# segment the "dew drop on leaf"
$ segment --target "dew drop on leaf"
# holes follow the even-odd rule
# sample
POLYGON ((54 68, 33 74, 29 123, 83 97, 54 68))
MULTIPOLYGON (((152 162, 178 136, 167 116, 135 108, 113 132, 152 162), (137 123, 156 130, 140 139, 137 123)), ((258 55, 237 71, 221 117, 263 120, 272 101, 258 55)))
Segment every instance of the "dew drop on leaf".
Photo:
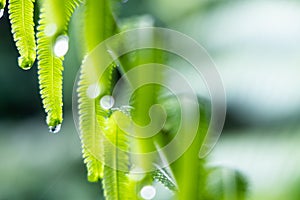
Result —
POLYGON ((113 107, 114 103, 115 102, 113 97, 109 95, 106 95, 102 97, 100 101, 100 104, 102 108, 107 110, 113 107))
POLYGON ((0 9, 0 19, 2 17, 4 13, 4 9, 0 9))
POLYGON ((140 194, 142 198, 146 200, 150 200, 154 198, 156 194, 156 190, 152 185, 148 185, 146 186, 145 186, 141 189, 140 194))
POLYGON ((29 70, 32 66, 34 61, 28 59, 20 56, 18 59, 18 63, 20 67, 24 70, 29 70))
POLYGON ((63 56, 68 52, 69 46, 69 37, 65 35, 62 35, 58 36, 55 42, 53 50, 55 55, 58 57, 62 57, 63 56))
POLYGON ((58 133, 59 132, 61 128, 61 124, 59 124, 55 126, 49 126, 49 132, 54 133, 58 133))

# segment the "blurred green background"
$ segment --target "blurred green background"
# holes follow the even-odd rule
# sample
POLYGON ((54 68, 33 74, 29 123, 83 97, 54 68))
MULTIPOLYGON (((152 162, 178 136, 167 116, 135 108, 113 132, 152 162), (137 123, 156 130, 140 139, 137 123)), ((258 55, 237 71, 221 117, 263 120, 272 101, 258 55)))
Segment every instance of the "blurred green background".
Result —
MULTIPOLYGON (((219 165, 240 170, 249 180, 249 199, 294 200, 300 199, 299 187, 300 183, 300 126, 298 122, 300 118, 300 93, 298 89, 300 82, 300 1, 292 0, 251 0, 247 1, 235 0, 130 0, 125 3, 117 3, 119 19, 143 15, 145 20, 153 20, 154 24, 180 31, 197 40, 208 52, 216 64, 224 82, 228 108, 225 129, 216 147, 208 159, 211 166, 219 165)), ((72 93, 74 81, 80 64, 80 58, 75 40, 78 26, 73 20, 70 48, 65 60, 64 83, 64 121, 61 132, 56 135, 50 134, 44 120, 45 116, 39 96, 36 65, 30 71, 23 71, 17 67, 17 52, 12 39, 6 10, 0 21, 0 148, 0 200, 9 199, 99 199, 101 195, 101 185, 88 183, 86 179, 86 170, 81 158, 80 142, 72 117, 72 93)))

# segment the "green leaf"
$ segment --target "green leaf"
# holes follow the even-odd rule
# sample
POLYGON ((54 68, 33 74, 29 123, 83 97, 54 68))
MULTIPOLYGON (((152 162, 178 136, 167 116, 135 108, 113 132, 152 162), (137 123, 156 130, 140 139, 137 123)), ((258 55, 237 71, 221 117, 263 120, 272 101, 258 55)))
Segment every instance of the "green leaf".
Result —
MULTIPOLYGON (((31 68, 36 58, 36 46, 34 34, 34 23, 33 19, 34 9, 34 0, 10 0, 8 8, 9 8, 9 16, 11 24, 12 31, 13 37, 20 55, 18 59, 18 63, 21 68, 27 70, 31 68)), ((0 2, 0 8, 5 5, 5 1, 0 2)))
MULTIPOLYGON (((116 115, 121 115, 121 111, 115 111, 107 121, 106 127, 104 131, 105 136, 107 139, 104 145, 105 152, 104 155, 105 163, 103 181, 104 194, 105 194, 107 200, 127 200, 131 199, 132 191, 129 191, 129 181, 127 173, 129 169, 129 159, 128 154, 129 148, 128 139, 125 132, 122 131, 118 126, 115 120, 117 117, 115 118, 116 115)), ((130 122, 130 120, 124 119, 123 123, 127 120, 130 122)))
POLYGON ((83 64, 81 67, 81 71, 80 80, 78 84, 79 108, 79 121, 81 136, 82 148, 84 161, 87 165, 88 175, 88 180, 92 182, 96 182, 103 177, 103 165, 100 161, 104 159, 103 156, 103 127, 105 127, 105 121, 111 112, 100 107, 100 100, 102 96, 106 94, 110 94, 111 83, 114 70, 114 65, 111 65, 104 73, 103 77, 95 84, 94 82, 93 84, 89 82, 89 70, 93 69, 83 64), (98 92, 94 90, 100 90, 100 86, 102 88, 96 96, 92 98, 93 92, 98 92), (92 95, 90 94, 92 91, 92 95))
MULTIPOLYGON (((103 133, 101 127, 104 127, 105 121, 109 114, 109 111, 105 110, 100 107, 100 97, 107 94, 111 94, 111 89, 113 72, 116 66, 113 63, 104 73, 101 80, 91 80, 90 74, 97 74, 98 69, 84 64, 81 67, 81 72, 80 81, 78 85, 79 108, 81 139, 83 151, 83 156, 87 165, 88 175, 88 181, 95 182, 103 177, 103 165, 100 160, 103 160, 103 133), (94 84, 100 91, 96 98, 90 98, 87 92, 94 84)), ((84 22, 83 26, 84 32, 84 41, 86 48, 85 52, 93 63, 101 60, 101 56, 89 54, 97 45, 108 37, 114 35, 116 25, 111 13, 109 1, 105 0, 93 1, 95 0, 86 0, 84 6, 84 22), (102 12, 98 12, 100 8, 102 12)), ((106 66, 101 66, 104 70, 106 66)))
POLYGON ((63 35, 67 34, 68 24, 71 16, 79 2, 78 0, 65 0, 64 3, 60 3, 53 0, 46 0, 42 2, 37 36, 38 62, 38 71, 41 97, 42 97, 45 110, 47 114, 47 123, 50 128, 50 131, 61 124, 63 119, 62 114, 62 107, 63 103, 62 98, 62 83, 63 59, 64 57, 60 55, 56 56, 54 53, 54 47, 58 34, 61 33, 56 30, 63 30, 62 33, 63 35), (54 15, 59 16, 58 20, 53 20, 54 15), (61 9, 57 9, 58 5, 63 5, 61 9), (54 7, 58 10, 49 9, 54 7), (48 9, 52 10, 50 13, 48 9), (62 21, 64 23, 59 23, 62 21))
POLYGON ((103 134, 100 126, 104 124, 105 118, 109 112, 103 110, 100 106, 100 92, 95 98, 91 98, 89 93, 95 90, 100 89, 100 84, 97 83, 93 85, 89 81, 88 75, 91 73, 86 70, 90 69, 83 65, 81 68, 80 80, 78 84, 78 90, 77 90, 79 98, 79 122, 81 134, 81 138, 83 153, 84 162, 87 164, 88 176, 88 180, 92 182, 96 182, 103 177, 103 166, 100 160, 103 160, 103 149, 102 140, 103 134))
POLYGON ((98 107, 99 98, 97 98, 98 101, 88 98, 85 94, 88 88, 83 86, 78 89, 79 95, 79 101, 80 105, 79 106, 81 138, 82 144, 84 162, 87 164, 88 176, 88 180, 92 182, 96 182, 103 177, 103 166, 100 160, 103 157, 102 132, 97 120, 97 113, 96 111, 98 107))

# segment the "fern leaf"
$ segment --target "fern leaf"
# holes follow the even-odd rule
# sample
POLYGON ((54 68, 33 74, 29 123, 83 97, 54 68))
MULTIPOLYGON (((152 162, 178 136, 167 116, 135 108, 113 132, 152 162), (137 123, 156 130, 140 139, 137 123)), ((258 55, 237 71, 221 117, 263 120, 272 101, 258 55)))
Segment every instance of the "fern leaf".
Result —
POLYGON ((52 10, 51 15, 47 9, 54 6, 55 2, 54 0, 45 0, 42 4, 37 36, 38 62, 38 70, 40 89, 41 96, 43 100, 43 104, 47 115, 47 123, 50 128, 50 132, 54 127, 60 126, 63 120, 62 113, 62 82, 63 60, 63 56, 58 57, 54 54, 53 50, 57 34, 51 35, 51 31, 62 30, 63 35, 67 33, 68 24, 71 16, 79 2, 78 0, 65 0, 63 4, 56 2, 58 6, 59 5, 64 5, 62 9, 52 10), (58 23, 53 26, 52 19, 53 15, 57 14, 59 18, 64 23, 58 23))
MULTIPOLYGON (((81 67, 81 73, 78 91, 79 101, 79 109, 81 138, 83 153, 83 157, 87 165, 88 175, 88 181, 95 182, 103 177, 103 165, 100 160, 103 160, 103 149, 102 140, 103 134, 101 130, 101 126, 104 127, 105 120, 109 113, 108 111, 101 108, 99 103, 101 96, 111 93, 110 89, 112 80, 114 65, 109 66, 108 69, 103 76, 101 80, 91 80, 90 74, 96 74, 97 69, 83 65, 81 67), (87 94, 88 89, 96 82, 101 89, 101 94, 99 93, 96 98, 90 98, 87 94)), ((86 54, 91 51, 101 42, 115 33, 110 27, 117 27, 111 13, 109 1, 107 0, 86 0, 84 6, 84 41, 86 45, 86 54)), ((102 59, 98 57, 91 57, 93 55, 89 55, 91 60, 96 61, 102 59)), ((104 69, 107 66, 103 66, 104 69)))
POLYGON ((18 59, 18 63, 21 68, 27 70, 31 68, 36 58, 36 46, 34 34, 34 23, 33 19, 34 9, 34 0, 10 0, 8 8, 9 8, 9 16, 11 24, 12 32, 18 50, 20 55, 18 59))
POLYGON ((129 182, 128 177, 125 171, 129 170, 129 158, 127 153, 129 148, 126 133, 121 130, 116 124, 114 116, 122 113, 119 111, 115 111, 112 115, 107 121, 107 125, 104 131, 105 137, 106 135, 107 140, 104 145, 105 151, 104 157, 105 163, 103 181, 104 194, 105 194, 107 200, 124 200, 131 199, 130 194, 128 182, 129 182))
POLYGON ((102 130, 105 125, 105 121, 109 114, 109 110, 104 110, 100 105, 100 100, 103 95, 111 93, 110 92, 111 83, 114 69, 114 65, 108 68, 100 81, 95 84, 90 83, 89 74, 92 72, 86 71, 92 69, 84 65, 81 68, 81 73, 78 90, 79 100, 79 117, 80 124, 81 138, 83 153, 84 162, 87 164, 88 176, 88 180, 91 182, 96 182, 103 177, 103 166, 101 162, 103 159, 103 147, 102 143, 103 139, 103 134, 102 130), (100 90, 100 86, 102 91, 91 98, 90 92, 98 92, 94 90, 100 90))
POLYGON ((38 60, 38 70, 41 98, 43 99, 43 103, 45 110, 47 114, 47 122, 48 126, 54 127, 62 123, 62 71, 63 71, 62 58, 56 57, 52 49, 54 44, 53 39, 45 35, 45 29, 47 22, 47 18, 45 14, 45 8, 42 8, 40 18, 37 36, 38 60))
POLYGON ((99 103, 99 97, 95 99, 88 97, 88 90, 91 86, 88 80, 88 73, 83 65, 81 68, 81 73, 78 90, 77 90, 79 98, 79 118, 80 124, 81 138, 83 153, 84 162, 87 164, 88 174, 88 180, 92 182, 97 182, 99 178, 102 178, 103 174, 103 166, 99 158, 103 157, 102 151, 103 153, 102 136, 102 132, 97 119, 97 111, 99 103))

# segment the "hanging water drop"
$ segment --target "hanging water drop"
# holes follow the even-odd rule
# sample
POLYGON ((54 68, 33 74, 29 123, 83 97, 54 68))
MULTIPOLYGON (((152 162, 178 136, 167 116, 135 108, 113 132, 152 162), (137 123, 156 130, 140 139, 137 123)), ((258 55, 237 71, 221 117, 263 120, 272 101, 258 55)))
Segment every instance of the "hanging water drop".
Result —
POLYGON ((93 99, 97 98, 100 94, 101 90, 100 91, 100 87, 98 83, 94 83, 96 84, 91 84, 87 89, 87 96, 92 99, 93 99))
POLYGON ((0 17, 1 19, 4 13, 4 9, 0 9, 0 17))
POLYGON ((34 59, 33 57, 31 61, 30 59, 20 56, 18 59, 18 65, 24 70, 28 70, 32 67, 34 60, 34 59))
POLYGON ((154 198, 156 194, 156 190, 152 185, 148 185, 146 186, 145 186, 141 189, 140 194, 142 198, 146 200, 150 200, 154 198))
POLYGON ((127 0, 122 0, 122 3, 127 3, 129 1, 127 0))
POLYGON ((113 97, 109 95, 106 95, 102 97, 100 101, 100 104, 102 108, 107 110, 113 107, 114 103, 114 99, 113 97))
POLYGON ((59 132, 61 128, 61 124, 59 124, 55 126, 49 126, 49 132, 54 133, 58 133, 59 132))
POLYGON ((58 57, 60 57, 64 56, 67 52, 69 48, 69 37, 65 35, 60 35, 62 36, 58 36, 55 42, 54 47, 54 54, 58 57))

